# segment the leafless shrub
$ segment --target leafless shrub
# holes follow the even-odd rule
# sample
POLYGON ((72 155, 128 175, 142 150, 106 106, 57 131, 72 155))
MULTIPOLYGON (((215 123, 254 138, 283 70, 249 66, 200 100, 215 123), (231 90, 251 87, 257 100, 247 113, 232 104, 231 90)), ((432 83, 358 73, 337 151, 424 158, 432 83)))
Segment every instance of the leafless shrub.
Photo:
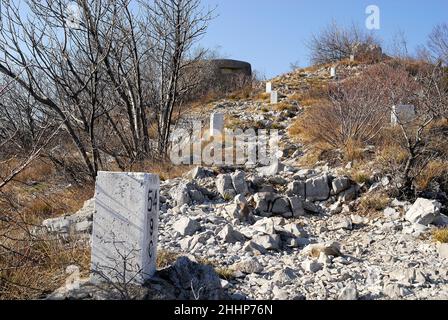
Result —
POLYGON ((364 145, 374 143, 381 133, 382 128, 388 125, 390 118, 390 109, 394 102, 405 98, 402 93, 396 91, 393 97, 388 95, 388 89, 403 86, 402 77, 408 75, 402 71, 396 70, 388 65, 382 64, 371 68, 360 76, 355 78, 340 82, 331 85, 328 91, 328 100, 320 105, 306 109, 303 118, 298 120, 299 132, 299 136, 309 143, 334 148, 344 149, 353 143, 364 145))
POLYGON ((356 54, 360 57, 369 54, 369 48, 379 45, 379 40, 375 38, 372 34, 368 34, 354 24, 349 27, 340 26, 336 22, 332 22, 318 34, 313 35, 307 45, 310 51, 310 56, 312 64, 323 64, 337 61, 348 58, 353 54, 356 54))
POLYGON ((430 52, 433 59, 441 61, 445 66, 448 65, 448 23, 442 23, 444 24, 437 25, 429 36, 427 46, 430 52))
MULTIPOLYGON (((12 2, 6 2, 2 5, 0 32, 0 73, 14 90, 9 93, 12 101, 5 101, 1 107, 11 117, 15 118, 12 123, 27 123, 31 133, 36 134, 33 130, 39 127, 38 119, 44 117, 53 128, 62 122, 67 142, 49 156, 56 160, 59 154, 70 153, 78 158, 89 176, 94 179, 98 170, 110 168, 112 163, 122 169, 128 164, 166 154, 173 118, 173 111, 183 104, 184 97, 197 83, 194 79, 186 77, 186 69, 194 65, 203 55, 203 50, 196 51, 194 45, 205 32, 212 16, 211 11, 204 11, 199 0, 158 0, 151 2, 121 0, 117 1, 77 1, 79 12, 76 23, 68 23, 67 0, 31 0, 18 5, 12 2), (153 140, 149 135, 150 122, 157 124, 158 134, 153 140), (22 113, 12 112, 18 103, 23 104, 22 113)), ((1 140, 14 137, 0 129, 1 140)))

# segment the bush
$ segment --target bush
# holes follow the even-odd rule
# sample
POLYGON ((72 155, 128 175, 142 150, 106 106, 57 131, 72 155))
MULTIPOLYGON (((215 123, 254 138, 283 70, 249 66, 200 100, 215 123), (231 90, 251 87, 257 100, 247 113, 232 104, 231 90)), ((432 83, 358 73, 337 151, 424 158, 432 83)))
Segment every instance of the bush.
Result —
POLYGON ((340 26, 334 22, 330 24, 318 34, 312 36, 311 40, 306 44, 311 53, 310 55, 312 63, 317 64, 323 64, 342 60, 350 57, 350 55, 356 53, 357 57, 363 61, 367 61, 376 60, 381 57, 370 56, 372 52, 368 49, 379 45, 379 40, 375 38, 372 34, 367 34, 361 29, 354 25, 347 27, 340 26))
POLYGON ((443 243, 448 243, 448 228, 443 228, 445 229, 438 229, 434 231, 432 235, 434 240, 443 243))

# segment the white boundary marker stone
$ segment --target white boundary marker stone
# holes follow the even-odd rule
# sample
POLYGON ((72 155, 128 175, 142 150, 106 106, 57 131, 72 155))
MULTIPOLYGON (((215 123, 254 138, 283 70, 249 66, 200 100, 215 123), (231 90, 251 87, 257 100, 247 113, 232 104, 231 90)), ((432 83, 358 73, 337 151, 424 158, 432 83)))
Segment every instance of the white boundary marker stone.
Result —
POLYGON ((142 284, 155 274, 156 268, 156 262, 158 231, 159 201, 160 180, 157 175, 142 173, 125 173, 99 172, 96 180, 95 203, 95 208, 93 228, 91 262, 92 282, 114 282, 119 283, 126 282, 142 284))
POLYGON ((266 85, 266 93, 271 93, 272 91, 272 84, 271 82, 267 82, 266 85))
POLYGON ((219 136, 223 134, 224 132, 224 114, 220 113, 212 113, 210 119, 210 137, 219 136))
POLYGON ((337 77, 336 76, 336 67, 331 67, 330 72, 330 76, 333 78, 337 77))
POLYGON ((415 106, 413 105, 398 105, 392 107, 391 118, 391 122, 394 126, 399 124, 400 123, 404 124, 408 122, 410 122, 415 119, 416 115, 415 106))
POLYGON ((277 91, 273 91, 271 92, 270 103, 273 104, 277 104, 278 102, 278 93, 277 91))
POLYGON ((350 57, 350 62, 354 62, 355 60, 355 55, 351 54, 350 57))

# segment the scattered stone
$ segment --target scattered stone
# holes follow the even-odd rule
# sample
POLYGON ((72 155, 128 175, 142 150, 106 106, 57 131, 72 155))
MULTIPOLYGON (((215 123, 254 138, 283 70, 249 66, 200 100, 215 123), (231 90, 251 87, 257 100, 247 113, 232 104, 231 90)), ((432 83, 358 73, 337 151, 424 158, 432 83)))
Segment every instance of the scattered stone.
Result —
POLYGON ((173 227, 175 231, 179 232, 182 236, 190 236, 197 232, 201 227, 199 223, 197 221, 187 217, 183 217, 178 220, 178 221, 174 223, 173 227))
POLYGON ((302 199, 296 196, 290 196, 289 198, 288 196, 289 204, 294 218, 300 217, 305 215, 305 211, 302 199))
POLYGON ((180 289, 180 294, 177 299, 188 300, 195 300, 199 298, 202 300, 215 300, 228 299, 227 295, 223 289, 221 284, 221 280, 212 266, 208 265, 201 265, 196 262, 191 260, 187 257, 179 257, 176 261, 173 266, 159 272, 159 276, 163 279, 170 281, 176 288, 180 289))
POLYGON ((315 273, 323 269, 323 265, 320 263, 316 261, 312 260, 306 260, 306 261, 302 263, 302 267, 306 273, 315 273))
POLYGON ((299 225, 294 223, 290 223, 292 224, 285 225, 282 229, 296 237, 301 238, 305 238, 307 235, 306 231, 299 225))
POLYGON ((337 195, 342 192, 348 190, 346 189, 350 188, 351 182, 349 178, 347 177, 339 177, 332 180, 332 190, 334 195, 337 195))
POLYGON ((304 200, 306 197, 305 189, 306 187, 306 183, 303 181, 294 181, 290 183, 289 183, 286 191, 287 195, 292 196, 297 196, 304 200))
POLYGON ((205 199, 204 196, 194 183, 190 182, 183 182, 170 190, 170 196, 175 202, 177 206, 188 205, 192 204, 193 202, 199 204, 203 203, 205 199))
POLYGON ((249 193, 248 185, 247 185, 245 172, 241 171, 236 171, 235 173, 231 175, 231 176, 233 187, 237 194, 246 195, 249 193))
POLYGON ((394 283, 388 283, 384 285, 383 290, 384 295, 392 299, 400 299, 404 294, 402 287, 398 284, 394 283))
POLYGON ((233 198, 236 196, 236 192, 233 186, 233 182, 231 176, 227 174, 222 174, 217 176, 216 181, 216 187, 220 195, 225 199, 229 198, 233 198))
POLYGON ((255 236, 252 240, 254 243, 262 247, 267 250, 278 250, 280 249, 281 239, 280 241, 280 236, 275 234, 276 235, 261 235, 255 236))
POLYGON ((412 223, 415 223, 427 226, 432 223, 433 223, 436 218, 440 216, 441 204, 435 200, 431 200, 419 198, 406 213, 406 219, 412 223))
POLYGON ((294 270, 288 267, 285 268, 285 269, 277 271, 273 276, 272 279, 273 283, 285 285, 290 283, 296 279, 298 277, 297 276, 294 270))
POLYGON ((262 265, 260 264, 256 258, 251 258, 244 260, 232 266, 231 269, 242 272, 246 274, 257 274, 262 273, 264 269, 262 265))
POLYGON ((351 230, 353 229, 353 225, 351 219, 348 217, 341 217, 338 222, 334 225, 333 230, 337 230, 342 229, 347 230, 351 230))
POLYGON ((276 233, 275 227, 274 220, 270 218, 264 218, 258 221, 251 227, 258 232, 263 233, 267 235, 272 235, 276 233))
POLYGON ((285 168, 285 167, 282 163, 278 161, 274 161, 271 165, 264 167, 258 168, 257 170, 260 175, 264 177, 274 176, 277 175, 282 172, 285 168))
POLYGON ((395 221, 400 219, 400 213, 396 210, 393 208, 387 207, 383 212, 385 218, 389 220, 395 221))
POLYGON ((186 177, 190 179, 197 180, 204 179, 209 177, 213 177, 214 175, 213 171, 206 168, 201 167, 197 167, 187 173, 186 177))
POLYGON ((341 291, 339 295, 338 300, 347 300, 351 301, 358 300, 358 293, 356 285, 352 283, 343 289, 341 291))
POLYGON ((291 211, 290 206, 288 199, 284 198, 279 198, 275 200, 273 205, 272 208, 272 213, 277 215, 281 215, 283 214, 291 211))
POLYGON ((239 232, 234 230, 232 226, 231 225, 227 225, 218 233, 217 237, 221 239, 226 243, 246 242, 245 241, 245 237, 239 232))
POLYGON ((369 220, 368 218, 362 217, 358 215, 351 215, 351 219, 352 223, 359 226, 368 224, 369 220))
POLYGON ((330 189, 329 185, 328 176, 326 175, 322 175, 324 176, 315 177, 307 180, 306 183, 306 199, 309 201, 323 201, 328 199, 330 194, 330 189))

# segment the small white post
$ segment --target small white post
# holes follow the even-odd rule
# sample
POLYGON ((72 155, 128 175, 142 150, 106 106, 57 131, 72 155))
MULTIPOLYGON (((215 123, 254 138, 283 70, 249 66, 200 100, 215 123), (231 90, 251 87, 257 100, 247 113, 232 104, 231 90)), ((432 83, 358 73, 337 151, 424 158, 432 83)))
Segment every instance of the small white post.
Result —
POLYGON ((277 104, 278 102, 278 92, 276 91, 272 91, 271 94, 270 103, 273 104, 277 104))
POLYGON ((269 95, 272 91, 272 84, 271 82, 267 82, 266 85, 266 93, 269 93, 269 95))
POLYGON ((397 105, 392 107, 391 116, 391 123, 394 127, 395 126, 399 124, 405 124, 410 122, 414 120, 416 116, 416 112, 415 107, 414 105, 397 105))
POLYGON ((224 131, 224 114, 222 113, 212 113, 210 119, 210 137, 214 137, 223 135, 224 131))
POLYGON ((331 77, 334 78, 336 77, 336 67, 331 67, 330 74, 331 77))

